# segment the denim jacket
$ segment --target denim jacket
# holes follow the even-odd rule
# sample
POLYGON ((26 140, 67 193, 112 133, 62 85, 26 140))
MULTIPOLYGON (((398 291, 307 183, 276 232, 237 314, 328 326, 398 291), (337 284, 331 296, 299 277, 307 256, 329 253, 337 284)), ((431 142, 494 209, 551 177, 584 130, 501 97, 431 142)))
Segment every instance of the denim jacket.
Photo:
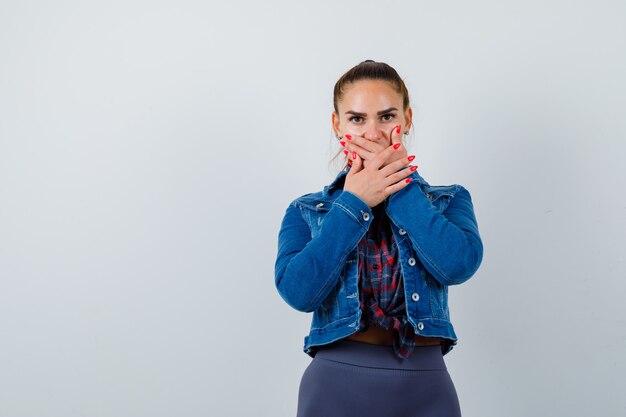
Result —
MULTIPOLYGON (((286 210, 278 235, 278 250, 275 265, 275 285, 280 295, 288 305, 299 311, 314 312, 309 333, 304 339, 304 352, 314 358, 317 346, 327 344, 350 335, 358 330, 361 314, 358 289, 358 243, 364 236, 373 218, 372 209, 357 195, 342 189, 349 166, 321 191, 305 194, 292 201, 286 210)), ((449 343, 441 347, 444 356, 457 344, 457 337, 450 319, 448 304, 448 286, 462 284, 475 274, 482 261, 483 247, 476 220, 470 194, 462 185, 429 185, 415 170, 410 176, 413 180, 403 188, 391 195, 383 202, 398 249, 404 285, 407 317, 418 335, 449 339, 449 343)))

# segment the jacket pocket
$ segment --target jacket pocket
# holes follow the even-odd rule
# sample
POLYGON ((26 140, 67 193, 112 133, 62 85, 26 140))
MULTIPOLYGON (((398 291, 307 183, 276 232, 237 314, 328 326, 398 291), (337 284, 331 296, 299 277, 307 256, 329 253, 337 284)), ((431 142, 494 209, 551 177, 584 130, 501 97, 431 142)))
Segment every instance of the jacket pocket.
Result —
POLYGON ((330 321, 335 319, 344 317, 348 313, 347 298, 347 292, 344 271, 339 276, 338 281, 334 288, 331 291, 328 296, 322 303, 320 307, 320 312, 324 317, 330 321))
POLYGON ((329 210, 331 204, 327 202, 321 201, 317 201, 313 200, 313 201, 300 202, 303 210, 305 219, 309 225, 311 230, 311 237, 314 238, 319 235, 325 216, 329 210))
POLYGON ((423 269, 422 273, 429 289, 430 295, 430 306, 433 317, 449 318, 448 301, 448 286, 441 283, 430 274, 427 270, 423 269))
POLYGON ((445 185, 437 186, 429 185, 424 187, 423 190, 426 196, 437 210, 437 211, 442 212, 447 208, 450 202, 451 198, 453 198, 459 187, 455 184, 451 185, 445 185))

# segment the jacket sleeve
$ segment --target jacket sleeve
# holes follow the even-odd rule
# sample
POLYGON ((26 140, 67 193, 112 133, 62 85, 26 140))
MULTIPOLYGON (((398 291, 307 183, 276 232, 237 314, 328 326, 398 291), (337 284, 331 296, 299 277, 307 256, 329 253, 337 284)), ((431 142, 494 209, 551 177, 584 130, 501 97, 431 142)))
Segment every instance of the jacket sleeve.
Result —
POLYGON ((446 209, 441 214, 424 193, 417 181, 413 181, 399 191, 388 197, 387 211, 388 215, 398 227, 406 230, 413 249, 426 269, 443 285, 456 285, 464 282, 474 275, 482 261, 483 247, 469 191, 461 186, 451 199, 446 209))
POLYGON ((315 311, 326 298, 338 281, 339 275, 349 254, 357 245, 368 229, 373 217, 372 211, 366 203, 350 191, 344 191, 333 201, 332 206, 326 214, 318 234, 312 239, 310 229, 301 210, 293 201, 286 210, 278 236, 278 251, 275 266, 275 284, 280 295, 290 306, 297 310, 307 312, 315 311))

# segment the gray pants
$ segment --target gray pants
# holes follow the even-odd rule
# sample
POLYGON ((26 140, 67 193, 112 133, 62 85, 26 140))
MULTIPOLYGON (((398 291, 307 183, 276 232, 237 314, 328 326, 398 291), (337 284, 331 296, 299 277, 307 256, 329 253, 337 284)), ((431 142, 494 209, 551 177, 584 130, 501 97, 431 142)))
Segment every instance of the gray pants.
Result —
POLYGON ((461 417, 459 400, 452 380, 449 374, 439 345, 425 346, 416 346, 413 354, 403 361, 394 354, 392 347, 342 339, 331 344, 320 348, 302 376, 299 389, 297 417, 461 417))

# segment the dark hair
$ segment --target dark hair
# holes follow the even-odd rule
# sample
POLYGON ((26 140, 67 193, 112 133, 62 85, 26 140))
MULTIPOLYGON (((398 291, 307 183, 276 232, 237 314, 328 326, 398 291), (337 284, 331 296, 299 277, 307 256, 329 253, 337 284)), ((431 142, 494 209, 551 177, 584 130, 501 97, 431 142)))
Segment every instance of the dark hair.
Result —
POLYGON ((346 84, 353 83, 357 81, 366 79, 371 80, 382 80, 390 82, 396 91, 402 95, 403 99, 403 111, 409 107, 409 94, 404 82, 395 69, 387 64, 382 62, 376 62, 372 60, 365 60, 352 68, 342 75, 336 83, 334 89, 333 100, 334 110, 338 115, 338 102, 342 98, 346 84))

